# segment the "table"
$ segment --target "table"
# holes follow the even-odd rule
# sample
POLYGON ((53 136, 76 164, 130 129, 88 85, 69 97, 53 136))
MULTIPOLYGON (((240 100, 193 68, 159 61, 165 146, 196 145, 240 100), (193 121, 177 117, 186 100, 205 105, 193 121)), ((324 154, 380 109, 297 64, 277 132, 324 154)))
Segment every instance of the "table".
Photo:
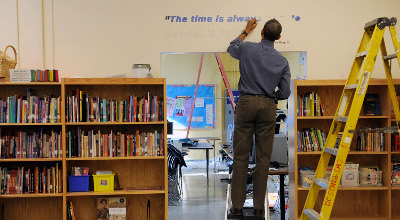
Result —
POLYGON ((208 144, 197 143, 199 144, 196 146, 189 146, 188 149, 193 150, 206 150, 206 158, 207 162, 206 167, 207 180, 208 182, 209 174, 208 176, 209 172, 208 170, 209 168, 209 150, 214 148, 213 146, 209 146, 208 144))
MULTIPOLYGON (((285 202, 284 183, 284 179, 285 175, 288 175, 288 167, 280 167, 279 169, 273 170, 270 169, 268 175, 279 175, 280 183, 280 187, 279 194, 280 202, 281 220, 285 220, 285 202)), ((223 150, 228 154, 229 158, 230 156, 233 160, 233 155, 232 146, 230 142, 221 142, 220 145, 223 146, 223 150)))
MULTIPOLYGON (((214 149, 214 172, 216 172, 216 162, 215 145, 215 141, 217 140, 221 140, 221 138, 217 137, 199 137, 195 138, 188 138, 192 141, 196 141, 205 140, 211 144, 214 149), (213 143, 210 143, 210 141, 213 141, 213 143)), ((208 177, 208 156, 207 157, 207 179, 208 177)), ((205 152, 208 154, 208 150, 205 152)))

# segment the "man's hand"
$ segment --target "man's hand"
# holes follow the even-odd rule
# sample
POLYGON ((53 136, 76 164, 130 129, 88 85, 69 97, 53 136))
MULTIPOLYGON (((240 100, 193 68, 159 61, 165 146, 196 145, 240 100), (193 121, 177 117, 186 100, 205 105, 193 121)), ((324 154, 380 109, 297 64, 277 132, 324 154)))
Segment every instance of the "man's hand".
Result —
POLYGON ((257 23, 258 25, 256 18, 252 18, 254 19, 249 20, 247 23, 245 30, 248 34, 257 27, 257 23))

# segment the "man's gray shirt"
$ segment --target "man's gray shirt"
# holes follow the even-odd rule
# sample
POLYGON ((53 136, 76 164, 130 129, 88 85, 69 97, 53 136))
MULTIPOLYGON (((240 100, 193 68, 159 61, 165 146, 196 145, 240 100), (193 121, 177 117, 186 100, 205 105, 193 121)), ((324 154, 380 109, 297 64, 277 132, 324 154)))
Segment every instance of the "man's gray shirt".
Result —
POLYGON ((238 85, 238 89, 241 94, 265 95, 280 100, 287 99, 290 94, 290 83, 291 75, 287 59, 280 54, 274 47, 274 42, 264 39, 260 43, 244 42, 241 38, 237 38, 231 42, 227 50, 232 57, 239 60, 240 78, 238 85), (274 90, 278 87, 277 91, 274 90))

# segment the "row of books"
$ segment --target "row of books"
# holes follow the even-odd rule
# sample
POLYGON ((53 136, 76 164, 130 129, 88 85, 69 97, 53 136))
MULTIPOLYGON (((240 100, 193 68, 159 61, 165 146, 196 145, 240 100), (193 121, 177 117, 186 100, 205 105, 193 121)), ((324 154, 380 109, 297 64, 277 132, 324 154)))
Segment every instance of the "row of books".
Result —
POLYGON ((385 151, 385 144, 384 137, 385 137, 384 133, 372 132, 360 132, 362 133, 357 133, 357 141, 356 150, 361 151, 385 151))
POLYGON ((2 136, 0 127, 0 155, 2 159, 17 158, 62 158, 62 140, 60 132, 53 131, 46 133, 42 130, 39 132, 34 132, 30 133, 26 132, 18 132, 17 136, 11 136, 11 134, 2 136))
POLYGON ((311 92, 303 95, 299 95, 297 98, 297 116, 324 116, 325 114, 322 105, 320 96, 316 93, 315 92, 311 92))
POLYGON ((93 97, 78 90, 74 90, 72 96, 66 96, 66 121, 69 122, 148 122, 163 121, 164 119, 163 99, 158 96, 152 96, 148 93, 148 97, 129 96, 127 100, 121 100, 123 101, 101 99, 99 96, 93 97))
POLYGON ((17 194, 52 193, 62 193, 63 190, 62 185, 62 169, 60 169, 58 163, 55 164, 57 165, 49 167, 34 167, 32 168, 20 167, 13 169, 7 168, 0 168, 1 182, 1 194, 17 194))
POLYGON ((47 69, 43 70, 39 70, 30 70, 31 74, 31 82, 59 82, 59 77, 58 70, 52 69, 54 70, 47 69))
POLYGON ((139 156, 164 156, 164 132, 162 128, 161 132, 156 130, 153 132, 141 132, 137 129, 135 133, 128 134, 128 132, 111 132, 107 134, 101 133, 100 130, 96 132, 92 130, 88 131, 83 131, 78 127, 78 135, 69 132, 66 134, 67 158, 103 157, 116 157, 139 156))
POLYGON ((9 97, 5 100, 0 100, 0 123, 61 123, 60 116, 61 102, 60 97, 54 98, 51 96, 44 95, 43 99, 41 99, 37 96, 30 96, 28 91, 28 96, 15 95, 9 97))
POLYGON ((307 128, 309 129, 305 129, 302 131, 298 131, 297 135, 298 141, 297 140, 298 146, 298 152, 299 152, 322 151, 325 145, 326 137, 325 132, 322 130, 317 129, 313 128, 307 128))

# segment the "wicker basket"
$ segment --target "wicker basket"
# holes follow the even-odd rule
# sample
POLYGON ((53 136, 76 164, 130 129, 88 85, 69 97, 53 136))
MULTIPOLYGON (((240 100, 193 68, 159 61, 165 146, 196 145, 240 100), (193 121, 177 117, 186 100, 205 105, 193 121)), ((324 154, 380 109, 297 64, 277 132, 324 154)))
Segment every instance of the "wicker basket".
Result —
POLYGON ((9 77, 9 69, 14 69, 17 63, 17 55, 16 51, 14 47, 10 45, 9 45, 5 48, 4 52, 0 51, 0 77, 9 77), (6 54, 7 50, 9 47, 13 49, 15 57, 15 60, 13 60, 6 54))

